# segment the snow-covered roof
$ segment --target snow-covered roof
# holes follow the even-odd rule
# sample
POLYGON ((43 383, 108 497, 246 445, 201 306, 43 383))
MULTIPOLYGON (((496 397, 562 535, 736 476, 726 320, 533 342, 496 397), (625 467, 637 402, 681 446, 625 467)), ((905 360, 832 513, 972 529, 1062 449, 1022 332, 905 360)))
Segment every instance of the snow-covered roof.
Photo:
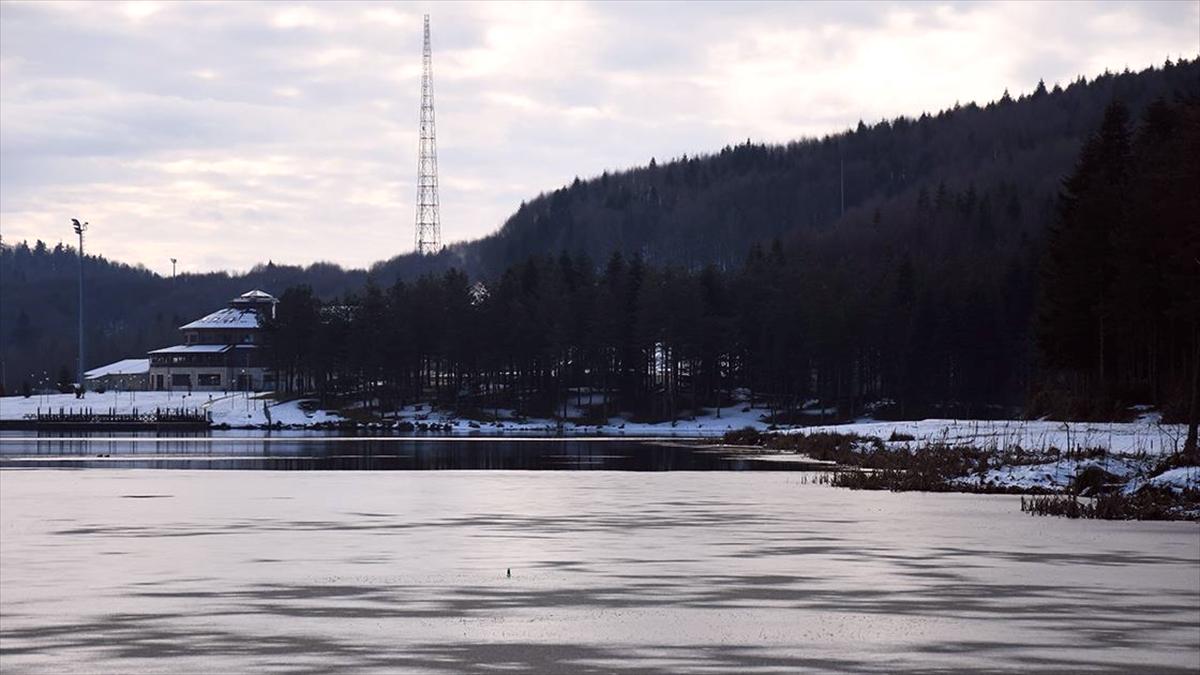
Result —
POLYGON ((131 375, 148 374, 150 366, 150 359, 125 359, 113 363, 90 370, 85 372, 85 379, 95 379, 106 376, 115 375, 131 375))
POLYGON ((259 289, 255 289, 242 294, 230 301, 230 307, 256 306, 262 308, 269 308, 274 306, 278 301, 275 297, 259 289))
POLYGON ((214 312, 200 319, 191 322, 180 327, 181 330, 198 329, 250 329, 259 327, 259 313, 252 309, 228 307, 214 312))
POLYGON ((189 354, 212 353, 222 353, 232 348, 235 345, 225 344, 193 344, 191 345, 177 345, 159 349, 148 352, 150 354, 189 354))

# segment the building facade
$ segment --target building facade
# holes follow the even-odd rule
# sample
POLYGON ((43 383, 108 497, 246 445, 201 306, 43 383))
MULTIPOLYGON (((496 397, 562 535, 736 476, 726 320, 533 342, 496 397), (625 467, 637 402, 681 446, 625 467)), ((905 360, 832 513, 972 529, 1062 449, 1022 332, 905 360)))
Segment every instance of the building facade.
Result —
POLYGON ((263 338, 263 323, 273 316, 277 299, 261 290, 252 290, 231 300, 228 306, 180 327, 184 343, 149 352, 149 387, 153 390, 188 391, 261 391, 274 389, 275 384, 263 338))
POLYGON ((85 373, 85 380, 88 390, 99 391, 103 390, 134 391, 146 390, 149 386, 150 359, 125 359, 90 370, 85 373))

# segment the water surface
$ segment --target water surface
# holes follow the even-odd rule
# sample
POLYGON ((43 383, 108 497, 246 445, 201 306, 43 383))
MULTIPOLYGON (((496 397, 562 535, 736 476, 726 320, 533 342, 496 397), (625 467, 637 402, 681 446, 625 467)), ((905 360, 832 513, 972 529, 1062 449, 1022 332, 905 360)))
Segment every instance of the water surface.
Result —
POLYGON ((1200 666, 1200 531, 1194 524, 1086 522, 1030 517, 1019 512, 1016 497, 852 492, 807 483, 807 474, 776 472, 444 471, 419 472, 48 470, 0 470, 0 670, 7 672, 493 672, 500 669, 552 672, 796 672, 829 670, 1195 672, 1200 666))
POLYGON ((684 470, 802 470, 813 466, 802 462, 767 462, 717 446, 710 440, 598 437, 582 438, 528 437, 498 438, 490 437, 345 435, 334 432, 295 432, 234 431, 162 436, 151 433, 0 435, 0 467, 328 470, 421 470, 476 469, 663 471, 684 470))

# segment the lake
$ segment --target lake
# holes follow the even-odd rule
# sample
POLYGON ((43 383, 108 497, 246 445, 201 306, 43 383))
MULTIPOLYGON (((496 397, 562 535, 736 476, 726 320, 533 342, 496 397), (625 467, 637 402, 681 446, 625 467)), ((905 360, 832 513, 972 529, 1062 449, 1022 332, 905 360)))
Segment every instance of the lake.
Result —
POLYGON ((606 437, 561 438, 548 436, 512 438, 445 436, 345 436, 335 432, 287 431, 265 435, 260 431, 229 431, 161 437, 151 433, 37 435, 29 432, 0 434, 0 467, 323 470, 585 470, 672 471, 805 470, 819 465, 786 460, 777 455, 764 458, 715 445, 713 440, 606 437))
MULTIPOLYGON (((0 482, 0 670, 7 672, 397 672, 456 673, 506 669, 551 672, 752 672, 960 670, 1195 672, 1200 666, 1200 529, 1195 524, 1075 521, 1027 516, 1014 496, 857 492, 813 484, 809 474, 790 471, 326 471, 296 459, 298 471, 118 468, 113 462, 170 461, 157 458, 75 458, 104 469, 13 468, 13 443, 5 443, 0 482)), ((455 466, 529 454, 537 468, 568 447, 538 440, 539 450, 472 441, 474 450, 413 448, 413 453, 457 456, 455 466)), ((642 450, 616 442, 587 444, 588 462, 569 449, 568 468, 593 468, 642 450)), ((241 461, 276 462, 235 456, 242 441, 262 452, 261 438, 203 447, 241 461)), ((140 439, 136 452, 195 452, 140 439)), ((341 442, 298 441, 314 457, 341 442)), ((294 446, 270 442, 272 458, 294 446)), ((369 443, 348 454, 363 463, 369 443)))

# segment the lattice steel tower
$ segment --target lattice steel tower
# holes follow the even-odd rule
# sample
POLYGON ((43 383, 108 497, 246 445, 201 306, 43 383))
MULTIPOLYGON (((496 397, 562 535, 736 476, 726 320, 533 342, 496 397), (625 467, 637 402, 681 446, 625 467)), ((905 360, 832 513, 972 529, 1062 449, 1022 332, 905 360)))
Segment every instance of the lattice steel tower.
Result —
POLYGON ((415 236, 417 253, 432 254, 440 250, 440 226, 435 128, 429 15, 425 14, 424 22, 423 72, 420 117, 420 132, 415 236))

